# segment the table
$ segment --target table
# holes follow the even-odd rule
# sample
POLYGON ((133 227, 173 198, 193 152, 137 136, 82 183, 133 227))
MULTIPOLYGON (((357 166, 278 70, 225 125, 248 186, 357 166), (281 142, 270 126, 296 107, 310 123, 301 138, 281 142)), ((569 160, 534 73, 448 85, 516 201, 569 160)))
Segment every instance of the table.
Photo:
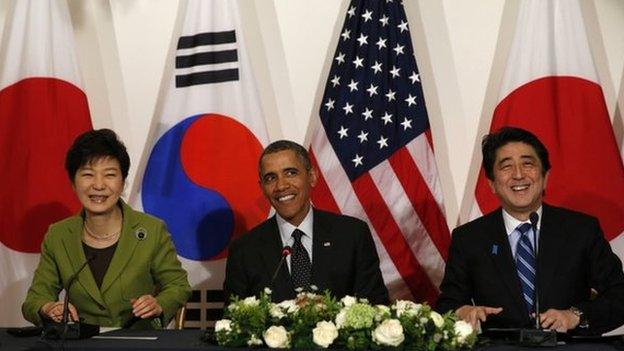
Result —
MULTIPOLYGON (((204 332, 200 330, 164 330, 148 331, 126 330, 115 330, 101 335, 109 336, 152 337, 157 337, 157 340, 122 340, 100 339, 67 340, 64 345, 64 350, 72 350, 117 351, 130 350, 134 351, 141 350, 211 350, 216 351, 225 349, 218 346, 204 343, 200 339, 204 332)), ((517 350, 528 351, 532 350, 539 351, 553 350, 560 351, 609 351, 624 350, 624 344, 620 342, 616 344, 581 343, 565 345, 554 348, 525 348, 507 345, 499 345, 481 346, 475 350, 479 351, 512 351, 517 350)), ((6 329, 0 328, 0 350, 61 350, 60 341, 50 340, 42 340, 38 337, 18 338, 6 333, 6 329)))

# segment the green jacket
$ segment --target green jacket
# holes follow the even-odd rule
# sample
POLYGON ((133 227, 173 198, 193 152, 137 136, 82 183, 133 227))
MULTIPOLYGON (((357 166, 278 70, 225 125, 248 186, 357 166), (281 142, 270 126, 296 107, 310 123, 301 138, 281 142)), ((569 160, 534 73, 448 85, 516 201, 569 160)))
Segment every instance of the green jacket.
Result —
MULTIPOLYGON (((80 318, 87 323, 110 327, 121 327, 133 317, 130 299, 149 294, 155 296, 163 310, 162 318, 152 318, 135 323, 132 328, 151 329, 161 328, 173 318, 178 308, 184 305, 191 292, 186 271, 182 268, 169 234, 163 222, 154 217, 134 210, 121 201, 123 216, 123 226, 116 250, 105 275, 100 290, 97 286, 89 267, 85 267, 69 289, 69 300, 76 308, 80 318)), ((75 273, 86 260, 81 239, 84 217, 80 214, 66 219, 51 225, 42 243, 40 261, 22 308, 25 319, 39 326, 44 322, 38 312, 45 303, 58 300, 58 296, 70 277, 75 273)))

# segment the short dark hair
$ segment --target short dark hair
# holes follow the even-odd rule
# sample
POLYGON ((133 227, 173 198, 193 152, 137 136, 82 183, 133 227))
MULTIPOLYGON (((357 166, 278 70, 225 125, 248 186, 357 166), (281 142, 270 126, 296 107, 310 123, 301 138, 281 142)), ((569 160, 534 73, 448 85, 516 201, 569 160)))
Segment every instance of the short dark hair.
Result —
POLYGON ((258 168, 258 172, 262 178, 261 170, 262 164, 262 160, 266 155, 276 153, 282 151, 289 150, 293 151, 302 162, 306 170, 310 170, 312 166, 311 160, 307 151, 303 146, 295 142, 288 140, 278 140, 268 145, 263 151, 259 159, 258 168))
POLYGON ((77 137, 67 153, 65 163, 65 168, 72 183, 78 169, 99 159, 109 157, 116 159, 119 163, 124 182, 127 177, 130 164, 130 159, 125 146, 119 139, 116 133, 109 129, 99 129, 85 132, 77 137))
POLYGON ((543 143, 533 134, 527 130, 515 127, 503 127, 495 132, 487 135, 483 138, 482 143, 483 167, 488 179, 494 180, 494 164, 496 160, 496 153, 498 149, 512 142, 520 142, 531 146, 535 151, 542 164, 542 173, 544 176, 551 167, 548 151, 543 143))

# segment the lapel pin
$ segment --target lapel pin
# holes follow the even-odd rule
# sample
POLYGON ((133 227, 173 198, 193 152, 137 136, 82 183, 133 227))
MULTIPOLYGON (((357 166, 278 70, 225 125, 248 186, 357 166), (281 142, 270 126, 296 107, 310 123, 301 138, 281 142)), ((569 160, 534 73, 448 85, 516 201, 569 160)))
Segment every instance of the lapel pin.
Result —
POLYGON ((493 243, 491 250, 491 254, 493 255, 497 255, 498 251, 498 245, 494 244, 493 243))
POLYGON ((331 246, 331 242, 324 242, 323 245, 324 247, 328 247, 331 246))
POLYGON ((140 227, 135 231, 135 237, 140 241, 144 240, 147 236, 147 232, 144 228, 140 227))

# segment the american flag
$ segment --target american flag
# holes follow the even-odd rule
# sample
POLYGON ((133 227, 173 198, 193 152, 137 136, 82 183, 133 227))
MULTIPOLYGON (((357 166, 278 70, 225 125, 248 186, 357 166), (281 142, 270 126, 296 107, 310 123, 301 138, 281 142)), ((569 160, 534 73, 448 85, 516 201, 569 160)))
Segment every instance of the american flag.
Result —
POLYGON ((311 197, 315 206, 358 217, 367 221, 372 231, 380 258, 383 277, 393 299, 413 299, 432 303, 436 300, 443 275, 450 237, 444 215, 443 198, 432 147, 428 118, 418 69, 413 52, 409 28, 403 7, 399 1, 353 0, 347 12, 319 111, 320 125, 312 134, 310 150, 315 166, 320 172, 320 180, 311 197))

